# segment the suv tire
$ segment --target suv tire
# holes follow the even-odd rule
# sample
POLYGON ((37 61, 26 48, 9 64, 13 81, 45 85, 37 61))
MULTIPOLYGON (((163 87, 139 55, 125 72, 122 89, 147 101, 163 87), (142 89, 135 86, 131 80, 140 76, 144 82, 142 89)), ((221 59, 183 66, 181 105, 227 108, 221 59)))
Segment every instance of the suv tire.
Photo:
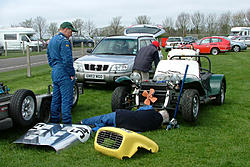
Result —
POLYGON ((197 90, 193 89, 188 89, 184 91, 180 101, 181 105, 181 112, 183 119, 189 122, 195 122, 198 118, 199 111, 200 109, 200 105, 199 92, 197 90))

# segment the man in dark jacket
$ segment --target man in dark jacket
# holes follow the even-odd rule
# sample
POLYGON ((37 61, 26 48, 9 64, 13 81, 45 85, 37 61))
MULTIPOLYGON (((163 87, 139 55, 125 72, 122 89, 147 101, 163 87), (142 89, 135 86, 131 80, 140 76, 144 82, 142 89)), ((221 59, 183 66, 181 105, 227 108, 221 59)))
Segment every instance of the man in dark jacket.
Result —
POLYGON ((156 68, 159 62, 160 61, 159 56, 158 50, 160 50, 159 43, 158 41, 153 41, 152 44, 151 44, 140 49, 135 59, 134 66, 133 65, 133 70, 140 73, 142 78, 142 81, 149 80, 149 70, 153 69, 152 68, 152 62, 154 61, 155 66, 156 68))
POLYGON ((53 37, 49 42, 47 52, 48 61, 49 65, 52 69, 51 76, 53 83, 53 93, 51 105, 51 123, 60 123, 60 109, 62 113, 62 122, 65 124, 72 124, 72 120, 71 111, 73 100, 73 87, 75 80, 75 71, 73 66, 72 49, 71 44, 68 39, 72 35, 72 31, 76 33, 76 31, 70 22, 65 22, 60 25, 60 30, 58 34, 53 37))
POLYGON ((158 112, 149 105, 150 106, 144 106, 135 111, 128 110, 124 109, 118 109, 114 112, 98 116, 92 117, 87 119, 83 119, 80 124, 89 125, 94 125, 93 131, 97 131, 100 127, 108 126, 112 126, 120 128, 123 128, 134 131, 139 132, 154 130, 161 127, 161 125, 166 123, 169 122, 169 115, 167 111, 166 110, 162 110, 158 112))

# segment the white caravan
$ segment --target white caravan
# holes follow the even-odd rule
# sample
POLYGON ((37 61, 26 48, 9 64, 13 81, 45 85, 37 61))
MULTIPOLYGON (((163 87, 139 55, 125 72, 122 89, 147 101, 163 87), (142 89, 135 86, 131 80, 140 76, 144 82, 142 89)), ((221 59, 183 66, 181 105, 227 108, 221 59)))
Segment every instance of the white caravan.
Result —
POLYGON ((31 51, 37 51, 38 49, 38 47, 40 51, 42 48, 42 43, 37 40, 34 36, 36 34, 35 30, 31 28, 17 27, 12 27, 10 28, 0 29, 0 42, 2 42, 4 46, 4 49, 6 49, 6 43, 7 45, 7 50, 20 50, 25 49, 27 45, 29 45, 31 51), (39 47, 38 46, 39 44, 39 47))
POLYGON ((230 35, 228 37, 233 39, 237 37, 244 36, 250 36, 250 27, 232 27, 231 30, 230 35))

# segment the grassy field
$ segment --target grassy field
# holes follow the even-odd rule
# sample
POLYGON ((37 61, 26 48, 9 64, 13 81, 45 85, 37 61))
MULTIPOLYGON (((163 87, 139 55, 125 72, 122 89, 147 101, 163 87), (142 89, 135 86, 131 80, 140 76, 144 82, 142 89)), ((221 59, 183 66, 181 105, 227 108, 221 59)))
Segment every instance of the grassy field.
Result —
MULTIPOLYGON (((163 129, 142 133, 156 142, 159 147, 159 152, 154 155, 144 150, 139 150, 131 159, 121 160, 103 155, 94 149, 94 138, 89 139, 86 143, 73 145, 57 154, 51 149, 12 144, 12 142, 24 134, 27 129, 14 128, 0 132, 0 167, 5 167, 9 166, 14 167, 20 166, 31 167, 45 167, 94 166, 153 166, 157 167, 162 166, 185 166, 190 167, 199 166, 239 167, 246 166, 250 166, 250 97, 249 99, 250 85, 249 67, 250 61, 250 50, 238 53, 227 53, 214 56, 210 56, 212 63, 212 72, 225 74, 227 82, 227 88, 225 104, 221 106, 215 106, 211 104, 202 105, 198 121, 195 125, 184 122, 179 116, 177 118, 180 124, 180 128, 169 131, 163 129)), ((111 100, 112 88, 108 89, 100 86, 93 86, 85 89, 85 93, 80 96, 79 102, 72 112, 74 124, 84 118, 111 112, 111 100)), ((24 70, 2 73, 0 75, 0 80, 7 84, 13 92, 18 89, 23 88, 30 89, 37 93, 46 93, 47 85, 51 83, 50 76, 50 70, 48 65, 32 68, 32 78, 26 78, 26 71, 24 70)))
MULTIPOLYGON (((7 56, 5 56, 5 52, 4 51, 1 57, 0 55, 0 59, 14 58, 18 57, 22 57, 27 56, 25 51, 24 55, 22 51, 8 51, 7 56)), ((32 52, 30 52, 31 54, 29 55, 34 56, 44 54, 48 53, 47 52, 46 48, 45 50, 44 48, 43 50, 39 52, 34 52, 36 51, 32 52)), ((73 47, 73 51, 79 50, 82 48, 80 47, 73 47)), ((86 48, 88 47, 83 47, 86 48)))

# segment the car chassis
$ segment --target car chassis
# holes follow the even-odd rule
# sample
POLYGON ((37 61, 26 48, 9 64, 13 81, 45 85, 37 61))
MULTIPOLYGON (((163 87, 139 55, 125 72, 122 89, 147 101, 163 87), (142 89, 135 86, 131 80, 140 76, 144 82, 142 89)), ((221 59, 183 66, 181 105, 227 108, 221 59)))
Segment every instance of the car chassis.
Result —
MULTIPOLYGON (((14 92, 14 94, 10 94, 7 85, 3 85, 3 83, 0 83, 0 130, 4 130, 13 127, 14 124, 24 127, 29 126, 36 122, 41 122, 48 123, 50 119, 50 106, 53 94, 51 90, 53 85, 48 85, 48 92, 44 94, 36 95, 30 90, 24 89, 20 89, 14 92)), ((74 85, 73 102, 73 107, 78 103, 79 94, 83 94, 83 86, 81 83, 77 83, 74 85)))
POLYGON ((224 74, 213 74, 211 71, 211 62, 208 56, 195 55, 189 56, 190 55, 180 56, 173 56, 168 60, 161 60, 157 67, 153 80, 145 81, 140 81, 138 74, 133 73, 130 77, 120 77, 115 81, 120 84, 114 91, 112 95, 112 110, 121 109, 130 109, 137 108, 144 105, 146 97, 142 96, 144 91, 150 92, 150 88, 154 90, 152 96, 157 98, 156 102, 150 104, 157 110, 166 109, 170 114, 172 116, 177 105, 178 97, 180 93, 180 89, 186 66, 189 66, 181 95, 180 104, 178 108, 184 120, 191 122, 195 122, 198 118, 200 108, 200 104, 207 103, 211 101, 218 105, 223 104, 225 99, 226 85, 226 80, 224 74), (205 64, 207 68, 202 67, 203 62, 205 64), (189 59, 194 58, 196 59, 189 59))

